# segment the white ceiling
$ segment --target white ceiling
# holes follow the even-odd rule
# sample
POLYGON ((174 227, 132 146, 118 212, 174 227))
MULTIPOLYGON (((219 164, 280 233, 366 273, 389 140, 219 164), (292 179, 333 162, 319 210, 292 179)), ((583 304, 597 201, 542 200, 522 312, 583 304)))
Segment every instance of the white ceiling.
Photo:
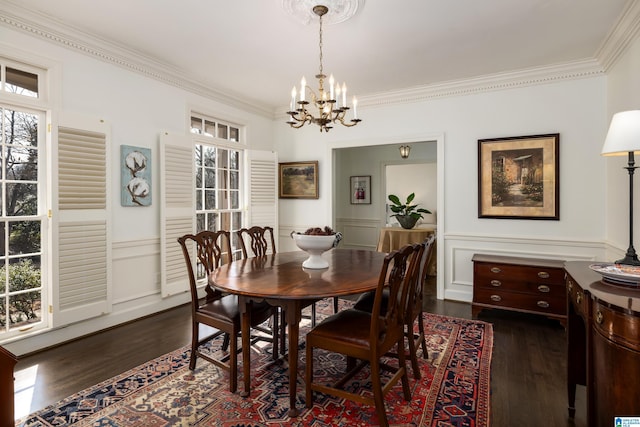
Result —
MULTIPOLYGON (((369 95, 540 67, 556 66, 577 61, 598 59, 599 50, 618 22, 624 11, 638 0, 361 0, 356 15, 345 22, 324 26, 324 70, 347 82, 350 94, 369 95)), ((10 13, 64 34, 91 40, 92 44, 166 70, 211 89, 275 111, 288 105, 291 88, 305 75, 311 86, 319 67, 318 24, 316 20, 306 25, 286 13, 280 0, 126 0, 104 1, 70 0, 0 0, 0 13, 10 13)))

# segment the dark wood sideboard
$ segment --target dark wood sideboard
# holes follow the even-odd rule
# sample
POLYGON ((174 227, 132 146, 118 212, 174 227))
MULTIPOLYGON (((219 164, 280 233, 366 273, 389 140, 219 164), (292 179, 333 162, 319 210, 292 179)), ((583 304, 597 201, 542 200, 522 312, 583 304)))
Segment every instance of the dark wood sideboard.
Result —
POLYGON ((566 295, 564 279, 564 260, 555 260, 480 254, 475 254, 472 259, 474 266, 472 314, 475 318, 482 309, 500 309, 544 315, 549 318, 559 320, 564 326, 566 322, 566 295))
POLYGON ((640 417, 640 289, 627 289, 603 283, 600 275, 592 271, 589 267, 590 262, 576 262, 565 263, 567 302, 567 357, 568 405, 569 415, 572 419, 576 410, 575 405, 576 385, 586 385, 587 399, 586 406, 588 426, 614 426, 614 417, 640 417))
POLYGON ((12 426, 15 424, 14 417, 14 368, 18 360, 16 356, 1 346, 0 347, 0 426, 12 426))

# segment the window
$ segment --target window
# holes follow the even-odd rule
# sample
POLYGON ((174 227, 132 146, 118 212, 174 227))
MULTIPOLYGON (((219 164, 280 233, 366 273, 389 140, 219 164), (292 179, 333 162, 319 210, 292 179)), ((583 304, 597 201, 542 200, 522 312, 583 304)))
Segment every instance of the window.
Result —
POLYGON ((42 229, 43 217, 39 215, 39 151, 41 114, 23 110, 0 104, 0 147, 2 170, 0 181, 0 305, 0 334, 25 327, 42 321, 43 301, 42 270, 42 229))
POLYGON ((45 126, 47 104, 42 98, 45 70, 0 57, 0 341, 36 328, 48 327, 47 309, 50 303, 48 291, 46 287, 46 240, 47 218, 44 214, 46 203, 45 156, 46 139, 45 126))
MULTIPOLYGON (((223 123, 215 119, 191 115, 191 131, 194 136, 195 153, 196 193, 196 228, 198 232, 204 230, 223 230, 234 231, 242 228, 244 221, 243 199, 241 192, 242 156, 243 152, 239 147, 234 149, 233 144, 240 142, 240 128, 234 125, 223 123)), ((239 249, 235 234, 232 232, 232 249, 236 254, 239 249)))

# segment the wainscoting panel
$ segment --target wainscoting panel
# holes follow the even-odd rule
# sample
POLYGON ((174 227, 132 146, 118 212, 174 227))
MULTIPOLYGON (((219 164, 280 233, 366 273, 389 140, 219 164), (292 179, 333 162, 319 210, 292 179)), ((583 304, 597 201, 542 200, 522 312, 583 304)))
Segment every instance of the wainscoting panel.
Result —
POLYGON ((382 221, 375 219, 345 218, 338 218, 336 221, 336 230, 341 232, 343 235, 341 246, 346 248, 376 250, 380 229, 383 225, 382 221))
POLYGON ((592 261, 605 259, 606 246, 603 242, 587 241, 575 241, 556 239, 524 238, 472 235, 465 235, 450 233, 444 235, 444 245, 440 245, 439 248, 444 247, 444 266, 438 268, 439 274, 445 273, 443 299, 471 302, 473 294, 473 267, 472 258, 474 254, 481 254, 564 260, 569 261, 581 260, 586 261, 592 261))

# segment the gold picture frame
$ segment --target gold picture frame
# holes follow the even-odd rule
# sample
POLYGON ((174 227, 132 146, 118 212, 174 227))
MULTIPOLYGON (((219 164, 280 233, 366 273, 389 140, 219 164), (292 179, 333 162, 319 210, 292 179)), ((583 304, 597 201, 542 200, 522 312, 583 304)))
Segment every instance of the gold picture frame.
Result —
POLYGON ((279 163, 279 198, 300 199, 319 199, 318 172, 318 161, 304 161, 302 162, 287 162, 279 163))
POLYGON ((478 218, 559 220, 559 133, 538 135, 488 139, 478 140, 478 218))

